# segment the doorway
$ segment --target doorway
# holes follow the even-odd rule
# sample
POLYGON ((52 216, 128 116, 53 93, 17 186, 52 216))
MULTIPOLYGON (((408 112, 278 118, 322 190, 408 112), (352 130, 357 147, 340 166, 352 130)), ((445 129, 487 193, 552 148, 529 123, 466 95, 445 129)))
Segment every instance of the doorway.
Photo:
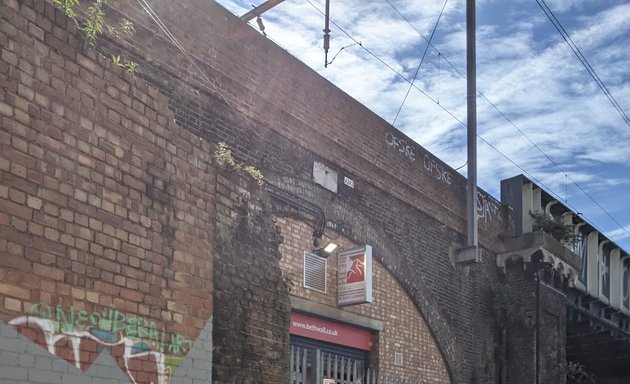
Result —
POLYGON ((290 373, 290 384, 324 384, 326 379, 330 380, 325 384, 364 384, 363 379, 368 367, 368 352, 360 350, 295 336, 291 336, 290 373))

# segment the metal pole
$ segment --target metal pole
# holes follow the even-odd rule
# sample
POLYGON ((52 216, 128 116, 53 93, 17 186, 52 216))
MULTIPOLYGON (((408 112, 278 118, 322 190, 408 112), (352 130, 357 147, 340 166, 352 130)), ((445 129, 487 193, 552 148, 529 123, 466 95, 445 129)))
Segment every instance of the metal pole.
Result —
POLYGON ((468 179, 467 190, 467 234, 469 247, 477 247, 478 243, 477 212, 476 208, 477 188, 477 143, 476 138, 477 134, 476 97, 476 25, 475 0, 467 0, 466 14, 467 34, 467 149, 467 174, 468 179))
POLYGON ((540 380, 540 373, 539 375, 540 367, 540 319, 541 305, 540 301, 541 291, 541 274, 544 269, 539 265, 537 265, 536 276, 537 287, 536 290, 536 306, 535 329, 535 383, 539 384, 540 380))
POLYGON ((327 68, 328 62, 328 54, 330 42, 330 31, 331 31, 329 27, 330 13, 330 0, 326 0, 325 5, 325 27, 323 31, 324 33, 324 42, 323 46, 325 53, 325 68, 327 68))

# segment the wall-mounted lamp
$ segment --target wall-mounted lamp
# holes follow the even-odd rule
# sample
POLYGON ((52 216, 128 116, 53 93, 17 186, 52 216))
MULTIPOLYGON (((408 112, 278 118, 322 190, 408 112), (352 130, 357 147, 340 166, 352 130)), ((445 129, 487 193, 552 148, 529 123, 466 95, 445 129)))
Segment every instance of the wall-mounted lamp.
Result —
POLYGON ((330 242, 323 248, 324 252, 330 254, 335 251, 336 248, 337 250, 338 245, 332 242, 330 242))
POLYGON ((325 246, 321 247, 321 239, 318 238, 314 238, 313 243, 314 248, 313 253, 321 257, 327 258, 328 257, 338 248, 338 244, 331 242, 327 242, 325 246))

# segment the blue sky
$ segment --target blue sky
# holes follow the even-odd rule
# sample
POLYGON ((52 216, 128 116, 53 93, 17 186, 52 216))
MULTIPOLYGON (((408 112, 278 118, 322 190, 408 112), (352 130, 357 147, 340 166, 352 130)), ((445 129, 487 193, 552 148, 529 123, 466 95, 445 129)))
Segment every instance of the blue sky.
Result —
MULTIPOLYGON (((609 101, 551 23, 536 0, 477 0, 477 87, 491 103, 478 96, 478 180, 481 187, 499 199, 499 180, 522 173, 556 194, 561 201, 573 208, 624 249, 630 252, 630 127, 609 101)), ((331 0, 331 19, 351 37, 332 24, 330 58, 339 53, 332 63, 325 69, 322 42, 323 16, 324 0, 287 0, 263 15, 268 37, 389 122, 453 167, 458 168, 466 162, 466 129, 459 121, 466 122, 466 82, 459 73, 466 73, 465 52, 465 0, 331 0), (402 109, 396 116, 410 85, 393 70, 411 81, 443 7, 443 12, 414 84, 402 109), (363 48, 369 50, 393 69, 387 67, 363 48), (351 45, 358 41, 364 46, 351 45)), ((547 0, 546 3, 624 112, 630 115, 630 2, 619 0, 547 0)), ((239 16, 252 8, 252 1, 218 0, 225 7, 239 16)), ((458 171, 467 174, 465 166, 458 171)), ((249 23, 257 29, 255 20, 249 23)))

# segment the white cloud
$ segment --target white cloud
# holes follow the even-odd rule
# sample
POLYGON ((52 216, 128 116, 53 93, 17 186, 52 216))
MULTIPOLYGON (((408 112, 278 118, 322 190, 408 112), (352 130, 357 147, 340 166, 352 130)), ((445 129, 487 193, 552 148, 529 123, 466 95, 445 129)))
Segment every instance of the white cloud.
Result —
MULTIPOLYGON (((478 20, 485 20, 477 29, 478 88, 522 131, 575 181, 588 191, 609 211, 630 221, 630 201, 615 196, 630 196, 630 186, 627 181, 630 174, 630 130, 538 7, 530 1, 488 1, 478 1, 478 20)), ((465 163, 466 132, 464 127, 444 109, 461 121, 466 122, 466 83, 456 71, 465 73, 465 5, 463 0, 450 0, 442 17, 433 42, 442 55, 429 48, 415 83, 422 91, 412 89, 394 125, 454 168, 465 163), (451 68, 446 59, 457 68, 451 68)), ((263 16, 269 36, 314 69, 391 123, 410 85, 358 45, 343 50, 328 68, 324 69, 322 42, 323 16, 306 2, 287 0, 263 16)), ((620 0, 593 2, 582 0, 553 1, 552 8, 621 106, 630 114, 630 22, 630 4, 620 0)), ((407 78, 412 79, 427 42, 385 2, 346 1, 331 3, 332 19, 367 48, 407 78)), ((563 174, 499 113, 482 98, 478 98, 478 132, 483 138, 545 185, 580 205, 578 209, 611 228, 610 220, 580 191, 569 184, 563 174)), ((479 183, 485 189, 497 195, 500 181, 523 171, 480 140, 478 146, 479 183)), ((443 0, 390 0, 428 39, 444 4, 443 0)), ((330 58, 353 41, 332 24, 330 58)), ((249 9, 249 2, 237 0, 222 0, 221 3, 236 13, 249 9)), ((324 0, 311 0, 320 10, 324 9, 324 0)))

